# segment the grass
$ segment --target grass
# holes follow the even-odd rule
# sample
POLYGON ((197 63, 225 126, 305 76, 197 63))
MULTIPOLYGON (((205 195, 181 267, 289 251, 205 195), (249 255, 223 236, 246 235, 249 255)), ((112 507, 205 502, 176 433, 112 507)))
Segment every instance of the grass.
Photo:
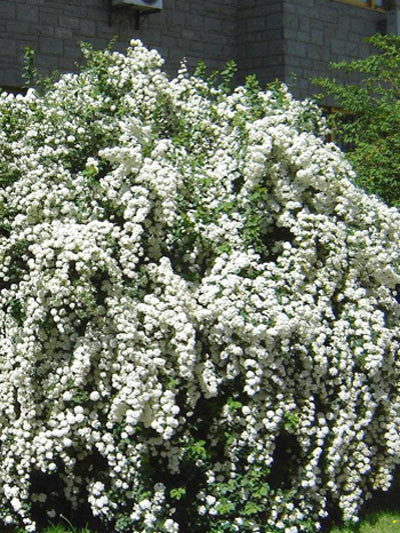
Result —
POLYGON ((375 513, 369 514, 357 525, 334 527, 325 533, 400 533, 400 512, 394 512, 380 511, 375 513))
MULTIPOLYGON (((80 529, 72 528, 70 527, 66 529, 65 526, 59 525, 55 525, 57 526, 50 526, 44 530, 43 530, 39 533, 91 533, 90 529, 84 528, 86 529, 80 529)), ((20 530, 16 533, 24 533, 24 530, 20 530)))
MULTIPOLYGON (((76 528, 72 525, 68 519, 65 519, 68 525, 68 527, 62 524, 53 525, 55 524, 53 524, 49 526, 45 529, 39 532, 40 533, 92 533, 86 526, 84 529, 80 529, 76 528)), ((25 531, 21 529, 20 529, 16 532, 19 533, 25 533, 25 531)))
MULTIPOLYGON (((400 533, 400 512, 384 511, 381 511, 369 514, 359 523, 355 525, 350 525, 336 526, 328 530, 324 530, 324 533, 400 533)), ((92 533, 88 528, 80 529, 74 528, 71 523, 71 526, 57 525, 52 525, 41 531, 40 533, 92 533)), ((24 533, 24 530, 20 530, 16 533, 24 533)))

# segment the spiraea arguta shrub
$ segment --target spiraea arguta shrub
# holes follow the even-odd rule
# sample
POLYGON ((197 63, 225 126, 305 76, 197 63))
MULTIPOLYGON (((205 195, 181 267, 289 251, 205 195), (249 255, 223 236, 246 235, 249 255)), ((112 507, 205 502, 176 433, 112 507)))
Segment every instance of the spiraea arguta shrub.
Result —
POLYGON ((335 506, 346 519, 356 519, 360 506, 373 489, 387 489, 400 456, 400 373, 398 347, 400 306, 398 302, 400 214, 354 187, 348 177, 352 172, 339 150, 323 141, 324 126, 312 104, 295 102, 284 90, 258 91, 252 81, 229 94, 181 71, 171 82, 162 72, 159 55, 134 41, 127 54, 87 52, 89 66, 79 75, 65 75, 42 95, 32 90, 24 97, 0 96, 1 235, 0 240, 0 516, 4 524, 21 523, 31 532, 40 513, 56 516, 62 506, 78 510, 87 507, 109 532, 153 533, 194 533, 297 532, 313 530, 335 506))

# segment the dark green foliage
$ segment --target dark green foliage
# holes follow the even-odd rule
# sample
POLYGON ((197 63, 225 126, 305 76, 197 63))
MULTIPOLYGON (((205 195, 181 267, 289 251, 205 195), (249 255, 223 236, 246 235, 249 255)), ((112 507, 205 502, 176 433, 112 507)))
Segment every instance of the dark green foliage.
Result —
POLYGON ((331 126, 336 139, 345 149, 357 173, 356 183, 371 193, 375 193, 391 205, 400 206, 400 36, 383 36, 378 34, 367 39, 367 42, 375 46, 379 52, 364 59, 348 62, 332 63, 332 68, 349 73, 361 73, 362 81, 358 84, 343 84, 335 79, 319 78, 312 80, 324 89, 324 94, 333 96, 337 106, 343 110, 333 113, 331 126))

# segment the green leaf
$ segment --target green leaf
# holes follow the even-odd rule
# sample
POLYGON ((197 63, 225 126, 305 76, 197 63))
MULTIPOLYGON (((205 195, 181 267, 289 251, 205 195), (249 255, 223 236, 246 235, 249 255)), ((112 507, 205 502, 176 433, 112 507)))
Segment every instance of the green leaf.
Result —
POLYGON ((231 502, 222 500, 216 507, 218 514, 222 515, 226 515, 232 513, 235 509, 235 505, 231 502))
POLYGON ((180 500, 186 495, 186 488, 184 487, 179 487, 170 490, 170 494, 171 498, 172 498, 179 501, 180 500))
POLYGON ((243 512, 243 515, 248 516, 250 516, 259 513, 262 509, 262 507, 258 504, 254 502, 250 501, 246 502, 243 512))

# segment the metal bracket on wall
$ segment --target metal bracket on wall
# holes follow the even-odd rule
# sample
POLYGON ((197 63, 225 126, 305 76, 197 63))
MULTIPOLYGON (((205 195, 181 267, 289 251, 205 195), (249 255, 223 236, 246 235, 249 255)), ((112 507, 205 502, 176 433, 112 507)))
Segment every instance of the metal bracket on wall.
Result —
POLYGON ((111 28, 113 21, 113 15, 115 11, 129 8, 133 14, 134 18, 134 29, 139 31, 141 21, 143 17, 150 15, 151 14, 156 13, 160 10, 153 10, 155 11, 147 10, 143 11, 139 9, 134 5, 115 5, 112 0, 108 0, 109 6, 108 23, 111 28))
POLYGON ((140 28, 140 22, 142 17, 146 15, 149 15, 149 13, 144 13, 138 10, 136 10, 134 11, 135 21, 135 27, 134 25, 135 30, 139 30, 140 28))

